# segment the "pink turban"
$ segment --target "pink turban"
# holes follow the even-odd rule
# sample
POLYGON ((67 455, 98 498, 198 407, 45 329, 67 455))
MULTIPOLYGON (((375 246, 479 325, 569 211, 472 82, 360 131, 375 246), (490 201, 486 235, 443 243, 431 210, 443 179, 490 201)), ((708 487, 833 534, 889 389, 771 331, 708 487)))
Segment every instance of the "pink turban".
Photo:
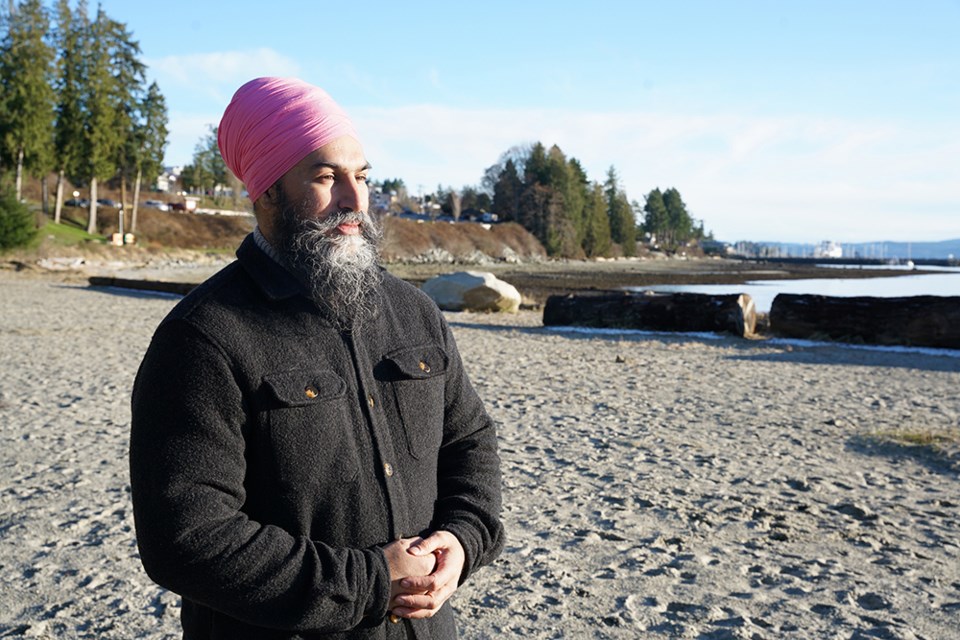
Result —
POLYGON ((310 153, 339 137, 348 136, 359 139, 349 118, 339 105, 322 89, 293 78, 264 77, 251 80, 238 89, 225 111, 218 129, 218 146, 226 165, 245 184, 251 201, 255 201, 285 173, 310 153))

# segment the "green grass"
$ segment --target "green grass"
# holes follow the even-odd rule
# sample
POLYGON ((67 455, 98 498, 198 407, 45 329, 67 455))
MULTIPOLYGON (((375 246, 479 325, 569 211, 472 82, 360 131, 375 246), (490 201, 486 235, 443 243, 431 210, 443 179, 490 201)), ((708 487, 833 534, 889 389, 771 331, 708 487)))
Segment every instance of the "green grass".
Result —
POLYGON ((89 234, 83 229, 68 223, 62 223, 58 224, 48 221, 44 226, 39 229, 37 234, 29 247, 36 248, 42 241, 46 240, 58 246, 74 246, 81 245, 91 242, 105 242, 103 236, 89 234))

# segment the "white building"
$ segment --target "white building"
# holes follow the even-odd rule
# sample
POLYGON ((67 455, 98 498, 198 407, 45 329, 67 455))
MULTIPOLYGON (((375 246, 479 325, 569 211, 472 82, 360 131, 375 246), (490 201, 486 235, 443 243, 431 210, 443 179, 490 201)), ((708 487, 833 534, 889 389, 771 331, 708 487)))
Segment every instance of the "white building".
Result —
POLYGON ((842 258, 843 256, 842 246, 839 244, 832 241, 823 241, 814 248, 814 258, 842 258))

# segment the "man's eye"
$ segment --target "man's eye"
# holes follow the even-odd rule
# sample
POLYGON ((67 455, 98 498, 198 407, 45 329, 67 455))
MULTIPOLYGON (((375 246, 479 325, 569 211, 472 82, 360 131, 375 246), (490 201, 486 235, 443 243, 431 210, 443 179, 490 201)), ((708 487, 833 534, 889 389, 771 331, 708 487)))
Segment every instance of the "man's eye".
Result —
POLYGON ((323 181, 327 181, 335 179, 335 178, 334 174, 330 173, 332 174, 322 174, 318 176, 318 180, 323 181))
POLYGON ((356 180, 359 182, 367 182, 368 178, 368 176, 364 174, 363 174, 356 176, 356 180))

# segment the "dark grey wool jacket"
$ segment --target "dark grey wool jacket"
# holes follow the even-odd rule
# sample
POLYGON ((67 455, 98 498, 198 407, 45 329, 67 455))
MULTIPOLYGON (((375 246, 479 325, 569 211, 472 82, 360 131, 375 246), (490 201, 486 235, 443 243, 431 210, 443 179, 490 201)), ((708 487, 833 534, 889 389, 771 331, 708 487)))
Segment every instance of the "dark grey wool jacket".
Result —
POLYGON ((444 529, 458 537, 467 555, 462 579, 497 556, 504 542, 500 520, 500 474, 494 426, 466 376, 451 333, 434 303, 416 288, 384 273, 382 310, 354 333, 338 331, 302 292, 296 280, 247 238, 237 252, 239 259, 185 297, 160 324, 141 365, 134 388, 130 462, 135 524, 143 566, 157 583, 181 595, 184 638, 232 640, 298 638, 451 638, 457 635, 449 602, 432 619, 394 624, 386 621, 390 574, 380 547, 393 540, 444 529))

